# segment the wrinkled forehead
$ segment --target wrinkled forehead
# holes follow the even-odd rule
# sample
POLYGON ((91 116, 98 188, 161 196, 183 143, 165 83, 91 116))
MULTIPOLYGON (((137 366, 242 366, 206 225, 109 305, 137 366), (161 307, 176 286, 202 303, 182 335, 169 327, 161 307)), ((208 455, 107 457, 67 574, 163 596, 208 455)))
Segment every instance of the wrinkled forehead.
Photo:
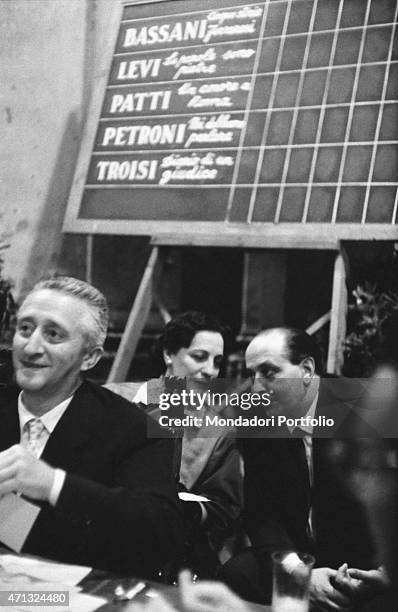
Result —
POLYGON ((25 299, 20 307, 17 317, 19 321, 27 318, 39 321, 52 321, 57 324, 65 327, 86 325, 91 322, 92 314, 88 306, 84 301, 77 297, 54 289, 39 289, 31 292, 25 299))
POLYGON ((246 366, 250 369, 255 369, 266 362, 277 365, 289 362, 286 345, 286 337, 280 330, 271 331, 263 333, 254 338, 247 347, 245 358, 246 362, 246 366))
POLYGON ((60 310, 69 308, 72 306, 78 308, 84 308, 84 302, 78 298, 72 295, 56 289, 43 288, 43 289, 32 290, 23 301, 19 309, 18 314, 27 310, 33 309, 42 310, 47 310, 52 307, 60 310))

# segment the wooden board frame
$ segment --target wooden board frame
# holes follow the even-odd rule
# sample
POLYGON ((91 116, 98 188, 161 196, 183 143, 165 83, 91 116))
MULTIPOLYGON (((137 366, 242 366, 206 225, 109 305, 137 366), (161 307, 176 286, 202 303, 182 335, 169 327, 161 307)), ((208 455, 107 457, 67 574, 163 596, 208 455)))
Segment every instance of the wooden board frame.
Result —
POLYGON ((78 203, 74 213, 70 208, 65 220, 63 231, 77 233, 124 235, 142 235, 151 236, 153 244, 176 246, 218 246, 250 248, 316 248, 330 250, 338 249, 339 241, 398 240, 398 229, 397 225, 379 224, 337 224, 315 223, 311 224, 291 223, 276 224, 272 223, 255 223, 251 224, 218 222, 158 221, 147 221, 81 220, 77 218, 78 203), (185 233, 180 232, 184 227, 185 233))
POLYGON ((88 114, 88 120, 85 127, 63 227, 63 232, 95 234, 138 235, 152 236, 152 243, 156 245, 217 246, 252 248, 314 248, 338 250, 340 240, 386 240, 393 241, 398 240, 398 225, 384 223, 271 223, 233 223, 226 221, 207 222, 183 220, 179 221, 83 219, 78 218, 79 211, 99 119, 123 10, 126 5, 158 4, 169 0, 120 0, 115 3, 109 26, 110 36, 104 48, 100 66, 94 80, 93 93, 88 114))

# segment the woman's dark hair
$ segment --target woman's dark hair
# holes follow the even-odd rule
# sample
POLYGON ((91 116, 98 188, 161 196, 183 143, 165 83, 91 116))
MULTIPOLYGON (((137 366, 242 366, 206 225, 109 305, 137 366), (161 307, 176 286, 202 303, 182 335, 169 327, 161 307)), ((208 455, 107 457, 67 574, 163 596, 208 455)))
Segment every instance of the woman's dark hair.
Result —
POLYGON ((160 339, 160 348, 167 351, 171 354, 176 354, 180 349, 189 347, 195 334, 201 331, 210 331, 220 333, 224 340, 224 346, 229 339, 229 331, 226 327, 222 326, 214 316, 198 311, 187 311, 176 316, 170 320, 167 324, 164 332, 160 339))

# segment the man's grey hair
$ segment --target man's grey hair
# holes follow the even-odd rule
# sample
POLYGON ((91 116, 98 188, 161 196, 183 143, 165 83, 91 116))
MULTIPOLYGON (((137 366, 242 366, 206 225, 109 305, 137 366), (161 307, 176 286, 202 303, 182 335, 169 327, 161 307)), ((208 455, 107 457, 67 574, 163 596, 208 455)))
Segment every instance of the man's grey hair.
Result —
POLYGON ((106 299, 102 293, 93 286, 86 282, 72 277, 60 276, 43 280, 37 283, 28 295, 40 290, 45 289, 58 291, 67 295, 73 296, 85 302, 89 309, 93 319, 93 323, 88 330, 89 341, 91 347, 103 346, 106 337, 109 318, 109 311, 106 299))

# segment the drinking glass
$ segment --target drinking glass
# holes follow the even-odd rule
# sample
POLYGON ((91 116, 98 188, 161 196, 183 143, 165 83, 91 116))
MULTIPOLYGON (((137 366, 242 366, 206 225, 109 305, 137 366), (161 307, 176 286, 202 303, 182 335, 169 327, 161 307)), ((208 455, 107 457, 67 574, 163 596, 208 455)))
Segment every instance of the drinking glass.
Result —
POLYGON ((291 551, 281 551, 272 554, 273 566, 272 612, 308 612, 309 608, 309 588, 312 568, 314 563, 314 557, 305 553, 299 553, 291 551))

